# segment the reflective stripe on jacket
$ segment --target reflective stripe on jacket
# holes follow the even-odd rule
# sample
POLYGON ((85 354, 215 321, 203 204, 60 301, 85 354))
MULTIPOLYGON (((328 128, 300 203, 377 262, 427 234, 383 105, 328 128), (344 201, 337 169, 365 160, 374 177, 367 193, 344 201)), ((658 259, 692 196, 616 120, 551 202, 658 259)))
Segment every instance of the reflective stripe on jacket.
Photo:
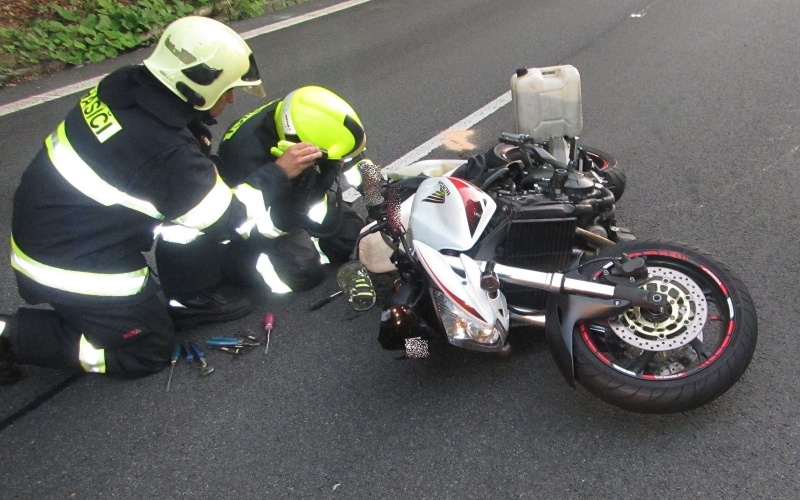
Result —
POLYGON ((88 296, 135 300, 139 292, 155 293, 158 289, 148 285, 146 253, 152 249, 155 228, 167 221, 202 231, 218 241, 230 240, 245 211, 220 177, 214 164, 204 151, 199 138, 192 132, 205 116, 175 96, 141 66, 118 69, 87 93, 44 142, 44 146, 25 171, 15 194, 12 221, 12 265, 17 272, 20 294, 29 303, 83 304, 88 296))
POLYGON ((235 187, 233 191, 237 199, 245 205, 247 212, 247 220, 236 229, 243 237, 248 237, 254 228, 261 234, 268 238, 272 239, 287 233, 276 227, 270 215, 270 210, 265 204, 262 192, 250 185, 245 183, 235 187))
POLYGON ((49 287, 78 294, 97 296, 111 296, 116 297, 133 295, 138 293, 144 288, 149 272, 149 268, 145 267, 135 271, 125 273, 105 274, 59 269, 37 261, 24 254, 15 243, 12 234, 11 241, 11 264, 14 269, 35 281, 49 287))

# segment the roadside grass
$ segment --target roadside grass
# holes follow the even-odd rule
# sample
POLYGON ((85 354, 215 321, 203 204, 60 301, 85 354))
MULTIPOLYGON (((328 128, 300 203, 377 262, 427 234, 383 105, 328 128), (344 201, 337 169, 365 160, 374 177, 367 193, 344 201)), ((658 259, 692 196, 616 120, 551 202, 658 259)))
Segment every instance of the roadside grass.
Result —
POLYGON ((21 20, 18 25, 0 28, 0 88, 31 80, 69 68, 100 61, 155 43, 164 27, 175 19, 192 14, 208 16, 226 22, 255 17, 265 13, 308 1, 304 0, 90 0, 63 0, 58 3, 52 2, 38 8, 40 15, 30 19, 21 20))

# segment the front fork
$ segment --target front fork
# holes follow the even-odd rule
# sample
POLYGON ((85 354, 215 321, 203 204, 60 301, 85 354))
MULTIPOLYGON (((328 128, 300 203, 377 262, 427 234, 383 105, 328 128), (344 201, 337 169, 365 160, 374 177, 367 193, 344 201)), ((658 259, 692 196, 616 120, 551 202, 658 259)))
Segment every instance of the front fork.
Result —
POLYGON ((630 302, 619 299, 607 299, 567 294, 554 294, 549 295, 546 312, 545 333, 551 353, 560 371, 570 385, 574 387, 576 383, 573 350, 573 337, 576 323, 582 320, 613 317, 620 314, 630 306, 630 302))
MULTIPOLYGON (((544 322, 546 336, 553 356, 560 370, 570 385, 575 385, 575 376, 573 350, 573 338, 575 326, 580 320, 615 317, 631 306, 636 306, 656 309, 666 306, 666 298, 661 294, 640 289, 636 284, 636 276, 646 276, 646 267, 643 261, 622 259, 617 268, 616 275, 608 278, 613 284, 606 284, 589 281, 575 270, 567 274, 543 272, 484 262, 478 264, 484 269, 490 268, 501 281, 550 291, 544 322)), ((454 268, 461 268, 460 260, 455 257, 447 257, 448 263, 454 268)), ((536 324, 541 320, 532 315, 528 317, 530 324, 536 324)), ((524 315, 518 318, 525 320, 524 315)))

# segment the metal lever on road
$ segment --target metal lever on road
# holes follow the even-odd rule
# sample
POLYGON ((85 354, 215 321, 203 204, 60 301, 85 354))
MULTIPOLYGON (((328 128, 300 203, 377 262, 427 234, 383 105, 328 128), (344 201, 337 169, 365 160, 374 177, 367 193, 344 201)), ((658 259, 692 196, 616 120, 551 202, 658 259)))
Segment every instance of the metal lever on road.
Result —
POLYGON ((337 297, 343 294, 343 290, 339 290, 327 296, 317 300, 310 305, 309 308, 312 311, 318 310, 332 301, 337 297))

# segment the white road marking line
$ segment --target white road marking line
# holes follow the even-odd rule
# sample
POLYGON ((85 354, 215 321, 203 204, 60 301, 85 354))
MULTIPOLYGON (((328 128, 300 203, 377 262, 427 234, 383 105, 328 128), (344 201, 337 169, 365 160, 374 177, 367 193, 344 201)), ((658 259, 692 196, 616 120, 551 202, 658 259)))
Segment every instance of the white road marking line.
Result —
POLYGON ((492 114, 507 104, 511 102, 511 91, 508 91, 494 100, 465 118, 451 126, 446 130, 434 137, 385 167, 384 170, 389 171, 393 171, 404 167, 419 160, 434 150, 442 145, 447 136, 448 132, 468 129, 492 114))

